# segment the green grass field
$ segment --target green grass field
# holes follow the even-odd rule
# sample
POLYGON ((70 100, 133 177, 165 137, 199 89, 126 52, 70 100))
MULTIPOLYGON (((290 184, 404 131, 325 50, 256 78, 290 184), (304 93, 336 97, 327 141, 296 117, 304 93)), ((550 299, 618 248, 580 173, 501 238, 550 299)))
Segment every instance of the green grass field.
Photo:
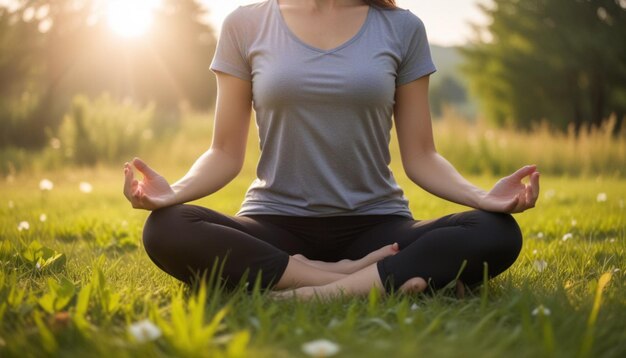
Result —
MULTIPOLYGON (((274 302, 263 293, 225 292, 213 286, 193 292, 158 270, 148 259, 141 245, 141 228, 147 212, 132 210, 121 195, 121 168, 74 170, 8 176, 0 190, 0 357, 81 356, 210 356, 279 357, 306 356, 301 345, 320 339, 332 340, 340 349, 338 356, 363 356, 512 357, 556 356, 563 357, 626 357, 626 300, 624 274, 626 259, 626 184, 623 179, 582 179, 543 176, 540 204, 534 210, 516 215, 525 236, 524 249, 512 269, 462 300, 446 291, 435 295, 348 298, 329 303, 274 302), (147 319, 158 327, 158 338, 144 341, 131 333, 130 326, 147 319), (39 190, 42 178, 53 182, 52 191, 39 190), (78 190, 81 182, 91 183, 93 191, 87 194, 78 190)), ((416 218, 429 218, 464 209, 431 196, 400 177, 399 181, 404 188, 416 218)), ((201 200, 200 204, 228 213, 236 212, 253 172, 247 169, 241 177, 214 196, 201 200)), ((474 177, 470 180, 487 189, 495 178, 474 177)), ((164 170, 170 179, 182 173, 182 169, 164 170)))
MULTIPOLYGON (((540 128, 531 133, 485 128, 451 118, 434 123, 439 150, 465 173, 507 173, 528 162, 536 162, 542 172, 542 193, 537 208, 516 216, 526 239, 520 258, 509 271, 461 300, 448 291, 433 295, 349 298, 329 303, 274 302, 263 293, 225 292, 213 284, 195 291, 185 287, 156 268, 144 253, 141 242, 142 225, 148 213, 131 209, 122 194, 122 163, 116 168, 106 165, 90 169, 69 169, 61 156, 63 151, 48 149, 42 153, 0 152, 6 172, 0 192, 0 357, 51 356, 211 356, 278 357, 307 356, 302 345, 324 338, 340 349, 338 356, 377 356, 498 357, 505 356, 626 357, 626 296, 624 286, 626 223, 625 219, 626 183, 623 172, 626 161, 626 130, 617 137, 609 137, 610 128, 575 137, 571 133, 566 136, 540 128), (144 327, 153 339, 136 338, 135 327, 144 327), (89 183, 93 189, 88 194, 80 190, 81 183, 89 183), (44 178, 53 184, 51 190, 41 190, 44 178)), ((212 123, 204 115, 188 118, 179 132, 145 147, 138 153, 171 181, 181 176, 208 145, 212 123)), ((235 213, 253 176, 259 153, 255 129, 250 132, 246 164, 240 176, 225 188, 198 203, 225 213, 235 213)), ((429 195, 408 181, 399 166, 397 142, 392 141, 392 169, 408 197, 416 219, 432 218, 465 209, 429 195)), ((478 186, 489 188, 498 177, 486 175, 469 177, 478 186)))

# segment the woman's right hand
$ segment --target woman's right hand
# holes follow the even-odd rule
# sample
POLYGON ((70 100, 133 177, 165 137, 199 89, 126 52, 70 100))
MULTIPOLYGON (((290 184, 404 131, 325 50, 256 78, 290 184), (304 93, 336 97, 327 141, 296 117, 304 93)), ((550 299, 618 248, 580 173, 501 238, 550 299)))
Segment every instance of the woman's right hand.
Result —
POLYGON ((175 204, 175 192, 165 178, 158 174, 139 158, 134 158, 131 163, 125 163, 124 170, 125 177, 124 192, 125 197, 129 200, 133 208, 139 209, 154 210, 175 204), (140 181, 134 178, 133 166, 143 175, 143 179, 140 181))

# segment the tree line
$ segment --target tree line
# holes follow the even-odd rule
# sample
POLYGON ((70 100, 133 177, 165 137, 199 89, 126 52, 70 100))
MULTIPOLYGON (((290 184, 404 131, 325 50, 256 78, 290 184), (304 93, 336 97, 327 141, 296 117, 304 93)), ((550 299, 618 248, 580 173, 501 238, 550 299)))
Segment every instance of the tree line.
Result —
MULTIPOLYGON (((41 148, 58 128, 75 94, 83 94, 94 98, 105 92, 118 101, 129 99, 141 105, 154 103, 158 129, 176 123, 181 102, 197 109, 208 109, 213 106, 216 93, 215 79, 208 68, 216 46, 216 38, 212 28, 202 20, 206 12, 196 0, 164 0, 156 10, 152 31, 140 39, 122 41, 111 32, 97 0, 15 0, 10 7, 0 5, 0 147, 41 148)), ((617 114, 619 128, 626 111, 626 0, 494 0, 493 4, 481 8, 491 20, 487 27, 476 32, 487 34, 462 50, 464 57, 463 69, 471 91, 481 104, 481 112, 496 124, 510 124, 527 129, 539 121, 547 121, 557 128, 565 128, 572 122, 577 129, 587 125, 599 126, 610 114, 617 114)), ((448 79, 433 87, 433 109, 439 112, 445 102, 464 102, 465 92, 458 82, 448 79)))
POLYGON ((620 125, 626 113, 626 0, 493 0, 493 6, 482 6, 482 10, 491 21, 477 42, 463 50, 466 60, 464 71, 469 78, 470 88, 479 100, 484 114, 497 123, 508 123, 523 127, 529 127, 543 119, 557 127, 564 128, 572 122, 577 130, 584 126, 598 126, 612 114, 616 114, 620 125))

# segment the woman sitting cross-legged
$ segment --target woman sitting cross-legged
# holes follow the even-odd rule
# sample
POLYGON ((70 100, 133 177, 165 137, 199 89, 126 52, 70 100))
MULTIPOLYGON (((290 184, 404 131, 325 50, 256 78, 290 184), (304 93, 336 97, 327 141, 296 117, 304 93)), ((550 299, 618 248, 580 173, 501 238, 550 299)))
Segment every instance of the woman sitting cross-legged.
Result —
POLYGON ((172 185, 139 158, 125 164, 125 194, 133 207, 152 211, 145 225, 143 241, 148 255, 160 269, 187 283, 200 273, 211 269, 216 261, 222 262, 222 279, 234 286, 245 274, 251 284, 259 275, 262 287, 301 297, 367 294, 371 289, 419 291, 442 288, 457 278, 470 287, 483 281, 485 263, 489 277, 495 277, 514 263, 523 244, 520 229, 511 214, 533 208, 539 193, 539 174, 532 164, 498 181, 490 191, 483 191, 467 181, 435 150, 428 101, 429 75, 435 72, 424 27, 420 19, 409 11, 397 8, 392 0, 269 0, 238 8, 225 20, 211 68, 217 76, 218 90, 213 137, 210 149, 199 157, 185 176, 172 185), (233 216, 186 203, 213 194, 236 177, 242 168, 252 107, 255 111, 261 150, 256 179, 249 188, 239 212, 233 216), (389 145, 392 125, 395 125, 404 171, 416 185, 442 198, 474 209, 429 220, 416 220, 408 209, 408 202, 389 168, 390 156, 389 145), (144 176, 136 180, 134 168, 144 176))

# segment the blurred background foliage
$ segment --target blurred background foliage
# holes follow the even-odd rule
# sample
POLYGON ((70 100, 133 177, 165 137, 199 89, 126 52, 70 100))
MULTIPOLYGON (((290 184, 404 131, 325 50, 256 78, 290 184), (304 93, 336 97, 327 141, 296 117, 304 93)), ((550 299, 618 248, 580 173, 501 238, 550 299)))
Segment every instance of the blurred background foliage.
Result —
POLYGON ((482 7, 492 21, 478 42, 462 50, 467 60, 464 67, 471 89, 476 95, 486 116, 499 124, 508 123, 527 128, 543 119, 564 130, 572 122, 577 130, 587 123, 597 127, 613 112, 618 116, 617 130, 621 126, 626 110, 626 0, 494 0, 494 7, 482 7))
MULTIPOLYGON (((216 91, 215 79, 209 68, 217 40, 215 32, 206 21, 206 11, 197 0, 155 0, 150 29, 140 36, 126 37, 112 31, 110 5, 115 2, 129 7, 141 1, 93 0, 8 0, 0 3, 0 172, 5 174, 33 168, 55 168, 69 165, 116 164, 133 156, 154 152, 161 153, 160 161, 181 149, 159 151, 158 147, 186 146, 197 150, 190 157, 199 155, 210 143, 210 112, 214 106, 216 91)), ((461 171, 476 173, 504 174, 522 162, 537 162, 546 173, 592 175, 603 173, 623 175, 626 159, 624 118, 626 114, 626 0, 495 0, 481 9, 491 20, 486 27, 475 27, 475 42, 459 47, 430 46, 439 72, 432 77, 430 98, 438 146, 461 171)), ((130 17, 125 26, 142 19, 130 17)))
POLYGON ((93 98, 107 92, 116 101, 131 101, 139 105, 155 103, 155 126, 164 130, 176 125, 181 104, 203 111, 212 107, 216 93, 214 76, 210 72, 208 64, 213 56, 216 40, 213 30, 201 20, 203 8, 193 0, 164 0, 154 11, 151 31, 138 39, 121 39, 112 32, 106 21, 106 3, 94 0, 25 0, 13 2, 13 9, 0 8, 0 137, 0 147, 14 146, 28 148, 41 148, 49 141, 48 134, 57 132, 64 115, 70 108, 72 98, 79 93, 93 98))

